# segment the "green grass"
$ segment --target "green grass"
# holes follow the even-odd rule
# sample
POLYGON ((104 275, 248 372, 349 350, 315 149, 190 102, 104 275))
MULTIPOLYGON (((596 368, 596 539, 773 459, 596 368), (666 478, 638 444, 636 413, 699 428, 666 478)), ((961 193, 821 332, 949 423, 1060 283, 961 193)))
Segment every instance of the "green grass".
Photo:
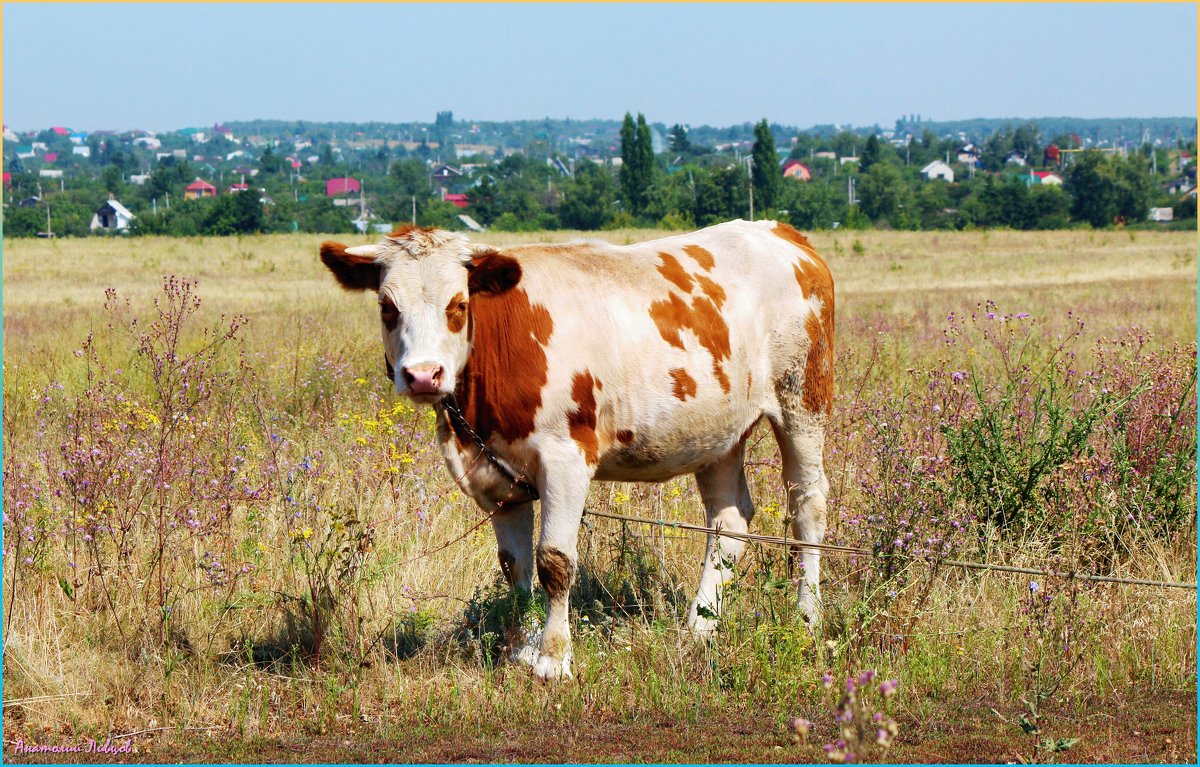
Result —
MULTIPOLYGON (((994 760, 1035 753, 1014 722, 1035 680, 1028 666, 1037 642, 1022 607, 1029 580, 1007 574, 912 571, 913 587, 887 608, 865 597, 867 563, 829 556, 823 562, 826 634, 816 641, 798 624, 790 596, 769 584, 786 570, 781 552, 752 546, 742 558, 722 630, 710 644, 685 633, 683 615, 698 577, 703 538, 593 518, 580 537, 586 579, 572 595, 576 681, 560 686, 539 685, 523 670, 492 662, 499 635, 481 638, 463 612, 501 600, 493 538, 486 525, 452 546, 425 554, 470 529, 481 515, 454 487, 429 439, 430 419, 383 392, 375 317, 369 299, 340 292, 315 258, 319 237, 292 235, 235 239, 97 239, 4 242, 4 357, 5 508, 23 499, 52 526, 74 507, 52 494, 68 440, 66 416, 88 384, 86 360, 73 354, 93 332, 97 359, 140 407, 154 409, 149 373, 127 337, 109 331, 103 289, 114 286, 144 318, 167 273, 197 279, 202 305, 184 351, 199 348, 199 328, 244 313, 250 322, 214 366, 228 372, 242 358, 249 372, 172 449, 181 488, 191 481, 187 459, 224 460, 246 445, 242 474, 275 481, 259 500, 238 500, 205 538, 172 537, 161 569, 151 526, 135 525, 128 565, 102 571, 109 549, 90 559, 80 541, 49 534, 32 567, 4 557, 5 697, 5 737, 53 743, 161 727, 212 727, 214 736, 184 730, 139 737, 145 758, 257 760, 282 754, 301 760, 363 758, 378 741, 413 759, 784 760, 823 758, 819 744, 835 737, 823 673, 842 679, 867 667, 902 683, 893 711, 902 731, 892 759, 956 759, 967 742, 994 760), (316 565, 329 561, 348 567, 318 667, 304 605, 316 565), (157 578, 160 568, 176 590, 175 634, 158 643, 157 578), (207 550, 227 565, 255 565, 215 590, 201 568, 207 550), (790 747, 782 729, 793 714, 818 723, 810 745, 790 747), (320 450, 317 472, 286 474, 320 450), (347 532, 371 527, 370 545, 359 548, 347 532), (273 449, 284 470, 267 471, 273 449), (80 584, 67 593, 74 560, 80 584), (294 512, 287 497, 309 498, 294 512), (511 745, 489 751, 487 738, 511 745)), ((852 232, 813 235, 838 284, 838 408, 848 415, 860 400, 899 401, 911 370, 958 362, 940 341, 948 313, 967 314, 984 300, 1043 318, 1049 335, 1068 329, 1067 311, 1087 320, 1082 344, 1144 328, 1158 351, 1196 338, 1196 233, 1082 232, 937 234, 852 232)), ((1086 651, 1069 669, 1043 708, 1045 734, 1084 739, 1066 758, 1169 760, 1172 753, 1101 725, 1091 714, 1105 706, 1172 723, 1176 758, 1195 759, 1196 593, 1106 586, 1086 591, 1077 608, 1086 651)), ((1106 561, 1121 574, 1152 578, 1195 579, 1194 504, 1188 521, 1165 534, 1124 533, 1106 561)), ((696 522, 703 518, 691 477, 657 485, 595 484, 587 503, 597 510, 696 522)), ((865 501, 854 488, 869 459, 863 423, 842 417, 826 465, 849 514, 865 501)), ((783 495, 773 441, 759 429, 748 473, 761 533, 781 532, 783 495)), ((1014 564, 1038 565, 1056 554, 1048 542, 1000 540, 982 555, 1014 564)), ((653 233, 617 231, 600 235, 624 243, 653 233)), ((126 448, 114 471, 147 461, 126 448)), ((162 508, 183 513, 190 499, 171 496, 162 508)), ((136 442, 158 433, 156 426, 129 430, 136 442)), ((848 519, 834 517, 830 534, 846 534, 848 519)), ((487 235, 498 246, 518 236, 487 235)))

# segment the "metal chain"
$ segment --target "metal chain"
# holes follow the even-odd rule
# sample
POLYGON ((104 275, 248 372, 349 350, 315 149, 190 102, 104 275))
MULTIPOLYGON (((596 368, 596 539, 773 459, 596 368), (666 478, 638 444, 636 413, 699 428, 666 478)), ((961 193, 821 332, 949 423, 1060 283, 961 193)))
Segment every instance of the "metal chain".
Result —
POLYGON ((459 428, 465 431, 472 441, 493 466, 511 483, 522 490, 531 500, 538 500, 540 496, 536 488, 524 478, 524 474, 516 475, 505 465, 501 461, 469 424, 461 412, 453 395, 449 395, 440 401, 449 416, 459 428))

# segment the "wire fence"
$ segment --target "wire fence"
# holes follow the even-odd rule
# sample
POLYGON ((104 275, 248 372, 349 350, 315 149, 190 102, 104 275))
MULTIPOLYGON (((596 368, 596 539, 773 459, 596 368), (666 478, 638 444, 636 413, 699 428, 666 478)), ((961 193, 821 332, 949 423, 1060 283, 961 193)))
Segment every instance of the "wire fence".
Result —
MULTIPOLYGON (((821 543, 812 543, 784 537, 731 531, 695 524, 623 515, 585 509, 585 516, 618 520, 624 522, 651 525, 720 536, 751 542, 808 549, 837 554, 855 554, 872 556, 876 553, 867 548, 821 543)), ((939 559, 936 564, 970 570, 1003 572, 1044 577, 1056 577, 1094 582, 1152 587, 1182 589, 1196 591, 1198 583, 1131 578, 1031 568, 948 559, 939 559)))

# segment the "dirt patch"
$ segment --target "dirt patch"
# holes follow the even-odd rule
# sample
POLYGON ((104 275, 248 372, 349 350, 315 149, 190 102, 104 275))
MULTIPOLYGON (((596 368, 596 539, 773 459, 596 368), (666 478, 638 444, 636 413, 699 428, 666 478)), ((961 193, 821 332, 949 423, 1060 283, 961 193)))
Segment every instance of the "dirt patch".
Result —
MULTIPOLYGON (((789 745, 775 718, 740 712, 696 723, 633 722, 614 724, 576 723, 537 723, 472 731, 417 722, 359 723, 317 736, 281 732, 277 737, 238 738, 227 732, 163 734, 137 739, 138 752, 99 758, 81 754, 16 754, 12 745, 18 734, 5 733, 5 760, 14 763, 128 762, 387 763, 746 763, 825 762, 822 744, 833 737, 832 724, 818 723, 807 744, 789 745)), ((1069 751, 1055 755, 1057 761, 1099 763, 1196 762, 1196 697, 1193 692, 1148 692, 1048 714, 1045 737, 1080 739, 1069 751)), ((933 763, 1002 763, 1030 757, 1034 741, 1012 725, 1002 723, 987 700, 942 703, 922 716, 899 715, 900 735, 886 756, 888 762, 933 763)))

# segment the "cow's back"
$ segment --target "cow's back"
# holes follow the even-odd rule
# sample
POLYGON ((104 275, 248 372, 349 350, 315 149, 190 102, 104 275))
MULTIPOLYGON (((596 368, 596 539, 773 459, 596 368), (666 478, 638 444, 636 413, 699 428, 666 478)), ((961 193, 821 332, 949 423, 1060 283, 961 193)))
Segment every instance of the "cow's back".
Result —
POLYGON ((530 438, 568 434, 577 442, 601 479, 654 480, 691 472, 726 453, 764 413, 778 412, 780 393, 797 392, 814 412, 826 412, 831 394, 833 295, 828 269, 802 236, 790 227, 772 222, 735 221, 696 232, 623 247, 597 243, 505 248, 522 266, 521 285, 530 305, 550 326, 544 338, 545 376, 530 438))

